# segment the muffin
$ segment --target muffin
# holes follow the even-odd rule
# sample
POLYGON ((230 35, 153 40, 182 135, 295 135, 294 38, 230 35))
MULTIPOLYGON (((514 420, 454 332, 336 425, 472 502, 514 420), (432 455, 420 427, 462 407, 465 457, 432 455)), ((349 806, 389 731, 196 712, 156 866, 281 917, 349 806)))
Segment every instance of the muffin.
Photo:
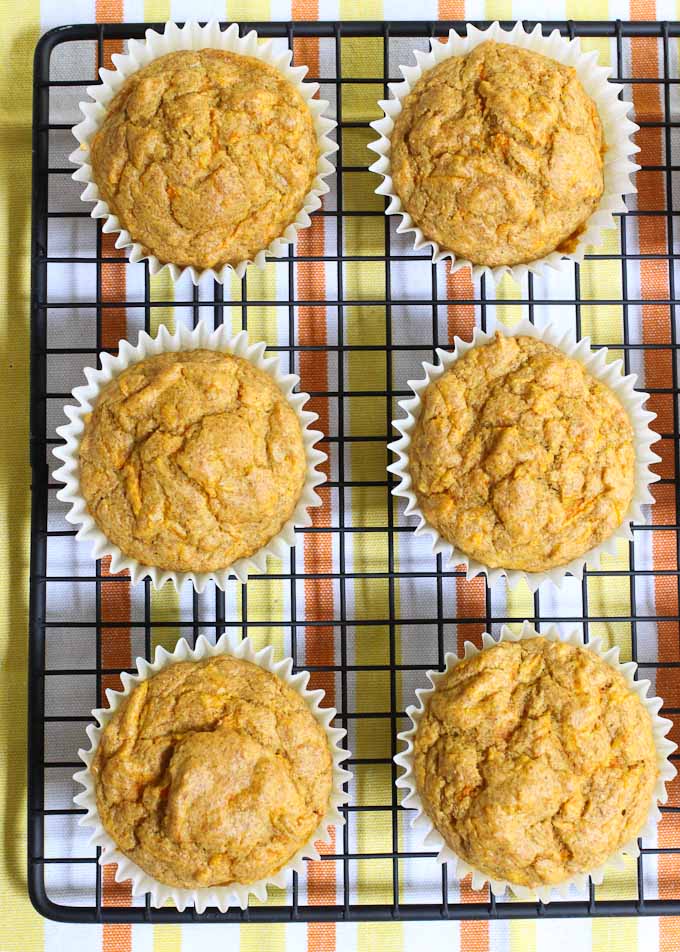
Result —
POLYGON ((439 679, 418 722, 413 743, 413 774, 424 811, 446 843, 459 857, 490 878, 533 889, 559 884, 595 869, 639 834, 652 807, 659 769, 650 714, 623 676, 590 649, 536 636, 517 641, 503 641, 461 661, 439 679))
POLYGON ((177 572, 213 572, 256 552, 277 535, 293 513, 303 490, 307 465, 300 419, 271 376, 242 358, 220 351, 198 349, 153 355, 127 367, 102 389, 91 413, 87 415, 79 448, 79 486, 88 511, 101 531, 120 551, 144 565, 177 572))
POLYGON ((529 336, 505 336, 497 332, 491 342, 471 348, 425 389, 419 415, 414 425, 408 463, 414 495, 426 521, 464 554, 488 567, 537 573, 570 563, 607 539, 621 525, 633 497, 636 465, 633 428, 626 412, 613 391, 590 375, 581 363, 545 341, 529 336))
POLYGON ((215 49, 181 50, 161 56, 128 77, 108 105, 107 114, 90 144, 92 176, 104 201, 134 241, 162 262, 205 269, 237 264, 250 259, 276 239, 294 221, 315 178, 319 151, 313 118, 299 91, 274 67, 253 57, 215 49))
POLYGON ((404 100, 391 135, 391 173, 393 187, 404 208, 428 240, 472 263, 492 267, 530 263, 555 251, 567 254, 573 251, 588 219, 597 208, 604 191, 603 132, 596 105, 585 92, 575 70, 541 54, 512 45, 487 40, 463 56, 448 57, 425 73, 404 100))
POLYGON ((99 819, 120 850, 157 882, 184 889, 252 882, 271 876, 287 864, 314 833, 327 812, 331 795, 333 763, 326 734, 302 697, 277 676, 247 660, 222 654, 205 660, 174 663, 138 685, 113 714, 104 729, 91 767, 99 819))

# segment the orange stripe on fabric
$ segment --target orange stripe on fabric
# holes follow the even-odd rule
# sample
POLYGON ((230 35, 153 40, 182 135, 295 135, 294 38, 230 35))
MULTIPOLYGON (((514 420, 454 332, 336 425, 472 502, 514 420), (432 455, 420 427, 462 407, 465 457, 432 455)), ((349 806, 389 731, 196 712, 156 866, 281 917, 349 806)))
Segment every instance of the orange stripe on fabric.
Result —
POLYGON ((454 335, 470 339, 475 325, 474 316, 474 306, 470 304, 462 304, 452 303, 459 299, 472 300, 474 295, 472 282, 469 273, 465 271, 459 271, 455 273, 447 272, 446 278, 447 292, 447 298, 453 302, 447 305, 447 325, 449 342, 453 341, 454 335))
MULTIPOLYGON (((101 583, 101 611, 102 627, 101 662, 103 667, 128 667, 131 663, 131 645, 129 627, 106 628, 106 622, 126 622, 130 616, 130 599, 129 582, 112 581, 101 583)), ((102 301, 125 301, 125 252, 114 249, 115 235, 102 235, 102 254, 106 257, 121 258, 121 264, 105 263, 101 265, 102 301)), ((126 335, 126 313, 124 308, 102 308, 101 325, 101 347, 115 347, 126 335)), ((114 867, 110 865, 103 868, 102 893, 104 906, 131 905, 131 886, 129 882, 117 884, 114 879, 114 867)), ((102 930, 102 952, 132 952, 132 930, 129 924, 105 924, 102 930)), ((97 22, 124 22, 123 0, 96 0, 95 13, 97 22)), ((103 61, 98 65, 112 68, 112 54, 122 52, 122 41, 107 41, 104 45, 103 61)), ((102 689, 120 687, 119 676, 104 676, 102 680, 102 689)), ((102 561, 102 575, 110 575, 110 558, 102 561)))
MULTIPOLYGON (((96 22, 101 23, 122 23, 124 19, 123 3, 122 0, 96 0, 95 9, 96 22)), ((123 53, 123 43, 119 40, 106 40, 104 46, 103 62, 98 65, 109 69, 113 68, 111 57, 115 53, 123 53)))
MULTIPOLYGON (((103 668, 125 668, 131 665, 131 639, 129 627, 106 627, 106 622, 125 622, 130 620, 130 583, 117 581, 101 582, 101 663, 103 668)), ((124 308, 103 308, 101 324, 102 347, 117 347, 120 340, 126 336, 126 317, 124 308)), ((124 264, 103 263, 101 276, 103 301, 125 301, 125 275, 124 264)), ((114 866, 105 866, 103 870, 102 893, 103 905, 121 906, 132 905, 131 885, 129 881, 119 884, 114 881, 114 866)), ((102 939, 102 952, 132 952, 132 932, 130 924, 104 924, 102 939)), ((120 257, 124 262, 124 252, 114 249, 114 236, 103 235, 102 252, 105 257, 120 257)), ((122 685, 118 674, 102 676, 102 690, 109 688, 116 690, 122 685)), ((102 576, 110 575, 110 557, 102 560, 102 576)))
POLYGON ((464 0, 439 0, 438 7, 438 19, 443 20, 461 20, 465 19, 465 4, 464 0))
MULTIPOLYGON (((129 882, 120 884, 115 882, 114 876, 115 864, 103 866, 102 875, 102 902, 104 906, 119 906, 130 905, 131 894, 129 882)), ((131 952, 132 946, 132 932, 130 923, 118 923, 114 924, 104 924, 102 932, 102 952, 131 952)))
MULTIPOLYGON (((447 307, 447 322, 448 338, 451 343, 455 335, 470 340, 474 327, 474 306, 470 304, 456 304, 457 299, 473 300, 474 290, 469 272, 461 271, 454 273, 448 271, 446 277, 447 298, 452 302, 447 307)), ((480 617, 485 614, 485 588, 483 579, 468 580, 461 578, 456 581, 456 618, 480 617)), ((489 924, 482 921, 462 921, 460 927, 461 952, 489 952, 489 924)), ((457 649, 462 653, 464 641, 469 640, 479 643, 484 629, 483 623, 457 624, 457 649)), ((472 889, 470 876, 460 882, 460 898, 462 902, 479 902, 484 894, 472 889)), ((446 18, 464 17, 464 4, 440 1, 440 17, 443 5, 447 7, 446 18)))
MULTIPOLYGON (((644 343, 669 343, 671 339, 671 312, 667 306, 646 304, 642 306, 644 343)), ((657 40, 641 38, 632 40, 632 75, 641 78, 658 78, 660 66, 657 40)), ((669 278, 666 261, 640 260, 642 298, 667 298, 669 294, 669 278)), ((658 84, 632 84, 636 120, 659 120, 664 116, 658 84)), ((662 217, 639 217, 639 253, 665 253, 667 246, 666 226, 662 217)), ((638 209, 643 212, 663 208, 665 204, 665 189, 662 175, 638 174, 638 209)), ((671 366, 666 353, 649 349, 645 354, 645 378, 659 387, 672 386, 671 366)), ((646 128, 636 136, 641 149, 638 161, 642 164, 660 165, 663 161, 662 132, 661 128, 646 128)), ((674 615, 678 613, 677 579, 668 577, 655 578, 655 606, 657 615, 674 615)), ((654 532, 653 557, 655 569, 676 568, 677 559, 674 533, 654 532)), ((677 898, 678 872, 674 856, 658 855, 658 885, 660 898, 677 898)), ((654 486, 656 503, 651 512, 654 524, 676 522, 675 497, 672 486, 654 486)), ((658 622, 658 655, 660 661, 678 660, 678 623, 658 622)), ((660 668, 657 674, 657 690, 668 706, 678 705, 678 690, 670 669, 660 668)), ((673 414, 670 400, 657 394, 650 406, 660 416, 655 425, 662 430, 672 430, 673 414)), ((659 922, 659 952, 674 952, 677 948, 677 928, 662 918, 659 922)), ((659 827, 659 846, 678 845, 677 825, 671 817, 665 816, 659 827)), ((656 3, 643 0, 631 0, 631 19, 656 20, 656 3)))
MULTIPOLYGON (((307 863, 307 898, 309 904, 336 904, 336 872, 334 863, 320 861, 307 863)), ((333 617, 334 606, 332 580, 306 577, 304 584, 306 618, 310 621, 320 621, 333 617)), ((304 574, 332 572, 332 539, 330 533, 315 533, 306 535, 304 545, 304 574)), ((334 635, 332 626, 310 626, 305 630, 306 660, 309 665, 334 664, 334 635)), ((323 309, 303 306, 298 309, 298 339, 300 344, 324 347, 327 343, 326 313, 323 309)), ((301 386, 305 390, 328 391, 328 361, 325 351, 302 351, 300 357, 301 386)), ((302 261, 297 264, 298 298, 321 300, 325 299, 325 276, 323 263, 302 261)), ((312 218, 311 226, 300 233, 297 249, 300 256, 323 256, 325 246, 324 219, 312 218)), ((336 928, 334 923, 310 923, 307 928, 307 945, 310 952, 334 952, 336 945, 336 928)), ((319 76, 319 41, 313 38, 301 38, 294 42, 294 56, 296 64, 307 64, 309 76, 319 76)), ((335 685, 333 672, 314 672, 309 684, 325 691, 327 706, 335 704, 335 685)), ((318 19, 318 3, 311 0, 292 0, 292 19, 318 19)), ((331 527, 331 498, 329 490, 322 493, 323 505, 314 510, 314 525, 331 527)), ((315 398, 309 405, 319 416, 318 427, 327 434, 329 421, 328 398, 315 398)), ((320 852, 333 853, 335 849, 335 832, 328 845, 318 844, 320 852)), ((324 467, 328 477, 329 471, 327 462, 324 467)))
MULTIPOLYGON (((292 0, 291 11, 291 17, 293 21, 306 20, 319 20, 319 11, 318 0, 292 0)), ((300 38, 295 41, 295 59, 298 64, 304 63, 309 66, 309 70, 312 75, 317 75, 311 61, 303 52, 308 46, 314 47, 316 51, 314 55, 316 56, 318 69, 318 52, 319 46, 318 39, 312 38, 300 38)))

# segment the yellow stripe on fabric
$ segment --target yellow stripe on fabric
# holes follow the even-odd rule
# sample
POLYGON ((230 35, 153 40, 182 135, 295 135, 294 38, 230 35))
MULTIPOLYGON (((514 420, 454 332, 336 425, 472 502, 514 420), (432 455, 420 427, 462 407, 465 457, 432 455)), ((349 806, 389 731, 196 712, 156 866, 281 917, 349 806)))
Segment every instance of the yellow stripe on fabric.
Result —
POLYGON ((512 19, 512 4, 511 0, 488 0, 485 4, 485 17, 489 20, 508 20, 512 19))
MULTIPOLYGON (((286 925, 282 923, 273 924, 257 923, 245 923, 240 928, 239 952, 286 952, 286 925)), ((223 949, 230 948, 229 938, 225 935, 223 949)), ((259 901, 254 901, 250 899, 249 905, 260 905, 259 901)), ((270 894, 280 891, 269 889, 270 894)))
MULTIPOLYGON (((271 305, 248 307, 248 330, 250 343, 265 341, 269 347, 279 343, 277 308, 271 305)), ((287 264, 269 261, 263 271, 253 267, 248 270, 247 277, 247 293, 249 299, 271 301, 276 299, 277 277, 279 270, 287 272, 287 264)), ((240 311, 236 309, 240 321, 240 311)), ((288 358, 284 354, 284 360, 288 358)))
POLYGON ((158 275, 150 277, 150 292, 152 300, 168 302, 166 306, 150 308, 150 332, 153 337, 163 325, 173 334, 176 328, 174 307, 175 293, 175 286, 168 269, 164 269, 158 275))
MULTIPOLYGON (((368 150, 368 144, 375 140, 375 133, 370 129, 359 127, 357 128, 347 128, 343 130, 342 138, 343 154, 343 162, 348 165, 369 167, 373 160, 373 153, 368 150)), ((383 98, 381 93, 379 98, 383 98)))
MULTIPOLYGON (((279 579, 270 579, 268 575, 255 574, 248 586, 248 620, 263 622, 284 620, 284 582, 279 579)), ((248 308, 248 329, 250 342, 263 341, 269 346, 278 344, 279 340, 276 306, 271 305, 248 308)), ((271 261, 264 270, 250 269, 247 278, 247 290, 249 299, 272 301, 276 299, 277 264, 271 261)), ((283 657, 284 651, 283 629, 281 625, 250 628, 249 633, 257 649, 270 645, 274 647, 277 657, 283 657)), ((284 568, 280 559, 269 559, 267 572, 280 574, 284 568)), ((240 310, 235 308, 238 319, 238 329, 240 325, 240 310)))
POLYGON ((178 924, 153 925, 153 952, 181 952, 182 946, 182 926, 178 924))
MULTIPOLYGON (((591 259, 583 262, 580 270, 581 294, 585 301, 581 308, 582 335, 591 337, 594 344, 602 344, 606 343, 610 345, 609 359, 614 360, 623 357, 622 351, 616 349, 615 344, 623 342, 623 305, 617 304, 586 303, 589 301, 597 302, 602 299, 621 298, 623 293, 622 285, 621 262, 617 260, 591 259)), ((610 229, 603 233, 603 241, 596 253, 618 255, 621 251, 619 230, 610 229)))
POLYGON ((525 920, 511 920, 509 924, 510 952, 536 952, 537 944, 537 939, 536 935, 537 929, 535 921, 525 920))
MULTIPOLYGON (((496 288, 496 300, 500 302, 507 300, 516 300, 522 298, 521 286, 511 276, 506 274, 501 279, 496 288)), ((522 317, 522 306, 517 304, 509 304, 497 303, 495 307, 496 320, 511 329, 522 317)))
MULTIPOLYGON (((630 595, 630 583, 627 576, 614 576, 608 577, 599 576, 588 578, 588 611, 590 615, 605 616, 612 618, 629 615, 631 610, 630 595)), ((608 621, 604 622, 591 622, 590 627, 591 637, 601 637, 607 648, 619 645, 622 661, 632 660, 632 648, 631 625, 626 621, 608 621)), ((601 561, 601 569, 608 571, 628 570, 629 566, 629 552, 628 543, 624 540, 620 540, 613 555, 603 554, 601 561)))
POLYGON ((358 925, 357 950, 361 952, 401 952, 404 948, 402 923, 385 923, 371 922, 369 923, 362 923, 358 925))
MULTIPOLYGON (((637 867, 637 860, 626 855, 623 870, 607 870, 603 884, 595 887, 595 897, 597 901, 608 900, 638 899, 637 867)), ((631 929, 631 943, 621 947, 633 952, 636 947, 632 937, 637 937, 636 929, 631 929)), ((595 945, 592 952, 597 952, 595 945)))
POLYGON ((170 651, 174 649, 180 637, 180 628, 175 625, 165 625, 159 626, 158 623, 171 623, 179 618, 179 596, 173 585, 167 584, 159 591, 151 590, 151 643, 153 652, 159 645, 170 651))
MULTIPOLYGON (((379 20, 383 18, 383 3, 378 0, 340 0, 339 7, 339 18, 342 20, 379 20)), ((379 71, 370 75, 382 75, 379 71)), ((378 40, 378 41, 382 50, 382 41, 378 40)))
MULTIPOLYGON (((581 20, 607 20, 609 17, 609 5, 608 0, 567 0, 566 7, 566 16, 568 19, 581 20)), ((607 59, 603 61, 609 63, 609 58, 607 54, 607 59)), ((600 43, 600 38, 597 38, 597 42, 600 43)), ((583 37, 580 42, 583 44, 583 37)), ((616 13, 620 13, 617 9, 616 13)))
POLYGON ((0 205, 0 299, 3 303, 2 380, 0 387, 0 408, 3 430, 3 450, 0 456, 0 489, 3 517, 3 545, 0 563, 0 601, 2 618, 0 692, 0 811, 4 849, 0 875, 0 899, 3 923, 0 945, 4 952, 29 952, 43 948, 43 923, 28 899, 26 883, 26 693, 27 641, 25 637, 29 551, 30 476, 28 447, 29 311, 29 243, 31 164, 32 55, 40 32, 39 3, 30 1, 17 7, 4 5, 3 29, 0 39, 0 181, 2 198, 0 205))
MULTIPOLYGON (((638 931, 636 918, 619 918, 615 919, 593 918, 592 923, 592 947, 591 952, 618 952, 622 950, 633 952, 638 948, 638 931)), ((622 896, 612 896, 606 898, 625 898, 622 896)), ((598 891, 598 898, 602 898, 598 891)))
MULTIPOLYGON (((389 614, 389 584, 387 579, 366 577, 354 579, 355 663, 359 665, 387 664, 389 660, 389 626, 361 626, 361 619, 387 618, 389 614)), ((367 860, 357 863, 355 880, 358 886, 360 903, 388 903, 392 901, 391 860, 367 860)), ((390 711, 390 676, 387 670, 355 672, 355 709, 360 713, 390 711)), ((390 852, 392 847, 390 813, 353 814, 354 830, 358 853, 390 852)), ((388 567, 388 537, 386 533, 357 533, 353 534, 352 567, 354 572, 386 572, 388 567)), ((358 801, 363 804, 390 805, 392 797, 392 775, 389 765, 357 765, 355 772, 358 801)), ((355 736, 355 757, 389 757, 391 753, 391 726, 388 717, 357 720, 355 736)), ((384 433, 386 414, 384 397, 349 397, 349 429, 352 434, 376 435, 384 433)), ((352 489, 353 522, 356 526, 385 525, 387 520, 385 489, 369 487, 352 489)), ((381 352, 350 353, 346 359, 349 390, 364 389, 366 380, 385 376, 385 355, 381 352)), ((383 444, 352 443, 350 479, 357 482, 375 479, 379 467, 384 474, 385 457, 383 444)), ((363 343, 369 324, 358 309, 347 309, 345 339, 349 345, 363 343)), ((360 297, 368 287, 360 262, 350 262, 346 264, 345 280, 348 297, 360 297)), ((375 947, 362 937, 360 947, 375 947)), ((352 248, 352 253, 361 253, 362 248, 352 248)))
POLYGON ((152 308, 150 312, 150 333, 153 337, 164 324, 170 332, 174 333, 176 326, 173 301, 175 297, 175 290, 174 283, 167 268, 157 275, 150 277, 150 292, 152 300, 168 302, 167 306, 152 308))
MULTIPOLYGON (((389 660, 389 627, 361 626, 361 620, 389 617, 389 587, 387 579, 354 579, 354 610, 357 623, 355 639, 355 663, 361 665, 386 664, 389 660)), ((341 52, 344 77, 367 78, 382 76, 383 47, 378 38, 343 38, 341 52)), ((358 862, 350 874, 358 887, 358 903, 388 903, 392 901, 392 865, 390 860, 366 860, 358 862)), ((383 390, 387 384, 385 352, 349 352, 345 363, 348 390, 383 390)), ((385 343, 385 307, 359 306, 345 308, 345 338, 348 345, 385 343)), ((389 811, 352 815, 354 842, 359 853, 384 853, 392 850, 391 821, 389 811)), ((386 424, 385 397, 350 397, 347 402, 349 437, 384 435, 386 424)), ((351 299, 378 299, 385 296, 385 276, 383 263, 348 261, 345 265, 345 295, 351 299)), ((384 671, 357 672, 354 677, 355 708, 359 713, 385 712, 390 710, 390 675, 384 671)), ((353 255, 384 254, 385 221, 359 217, 345 220, 345 253, 353 255)), ((388 566, 388 538, 386 533, 353 533, 352 566, 354 572, 385 572, 388 566)), ((390 765, 356 765, 357 798, 361 804, 390 805, 392 797, 392 781, 390 765)), ((357 757, 390 757, 391 735, 389 718, 359 719, 356 724, 355 743, 357 757)), ((355 487, 352 491, 353 522, 357 527, 386 524, 387 518, 385 489, 355 487)), ((349 454, 352 481, 383 479, 386 460, 383 444, 353 443, 349 454)), ((383 209, 383 200, 374 195, 375 184, 369 173, 344 173, 345 210, 360 211, 383 209)), ((362 924, 358 926, 358 948, 400 949, 402 928, 362 924)), ((349 86, 343 89, 343 113, 365 121, 375 112, 369 97, 375 92, 371 86, 349 86)), ((382 4, 371 2, 340 2, 341 19, 382 18, 382 4)))
MULTIPOLYGON (((341 64, 337 64, 345 79, 381 79, 383 70, 383 40, 377 37, 342 37, 340 50, 341 64)), ((374 85, 345 83, 338 89, 342 96, 342 112, 344 120, 370 121, 379 115, 377 100, 383 98, 384 90, 379 82, 374 85)), ((374 174, 368 172, 344 172, 343 177, 343 207, 345 211, 381 211, 384 207, 384 198, 375 194, 374 174)), ((378 2, 353 2, 344 0, 340 4, 340 18, 345 19, 380 19, 382 15, 382 4, 378 2)), ((343 131, 343 149, 347 138, 348 151, 344 161, 351 165, 348 155, 354 154, 362 166, 370 154, 367 150, 362 155, 361 146, 370 141, 368 134, 371 130, 355 129, 343 131)), ((373 245, 366 244, 364 254, 374 254, 373 245)), ((345 241, 346 250, 350 247, 350 237, 346 232, 345 241)), ((352 219, 345 219, 344 227, 352 227, 352 219)), ((382 266, 378 263, 377 267, 382 273, 382 266)))
POLYGON ((144 0, 144 18, 145 22, 164 22, 171 19, 171 7, 170 0, 144 0))
POLYGON ((240 20, 251 21, 265 21, 271 19, 271 8, 269 0, 227 0, 226 7, 227 19, 236 21, 240 20))

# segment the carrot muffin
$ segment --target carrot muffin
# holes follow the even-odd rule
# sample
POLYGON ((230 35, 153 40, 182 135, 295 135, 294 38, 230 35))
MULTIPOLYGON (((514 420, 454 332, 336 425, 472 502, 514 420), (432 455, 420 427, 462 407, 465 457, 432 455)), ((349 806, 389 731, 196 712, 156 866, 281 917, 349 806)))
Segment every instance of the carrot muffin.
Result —
POLYGON ((599 867, 606 859, 639 834, 651 807, 658 770, 650 715, 621 675, 590 650, 537 637, 515 642, 503 642, 455 665, 438 683, 418 724, 414 745, 414 771, 418 792, 429 817, 452 851, 489 877, 532 888, 560 883, 599 867))
POLYGON ((144 565, 180 572, 208 572, 229 567, 235 560, 252 555, 277 535, 294 511, 302 491, 307 466, 300 420, 271 377, 234 354, 200 350, 161 354, 131 365, 104 388, 87 419, 79 450, 81 492, 99 529, 123 552, 144 565))
POLYGON ((526 336, 507 337, 498 333, 490 343, 470 349, 424 391, 420 415, 414 426, 409 464, 415 495, 425 518, 443 538, 488 567, 540 572, 569 563, 605 540, 622 522, 633 496, 635 469, 633 430, 626 412, 612 391, 592 377, 580 363, 544 341, 526 336))
POLYGON ((91 767, 100 821, 119 849, 153 878, 169 886, 188 889, 236 883, 247 884, 272 875, 285 866, 314 833, 327 811, 332 781, 332 760, 326 736, 302 698, 279 678, 252 663, 229 656, 218 656, 203 662, 178 662, 140 683, 107 724, 91 767))
POLYGON ((172 52, 155 60, 129 77, 111 101, 103 124, 91 142, 92 175, 101 195, 133 239, 162 262, 205 269, 238 264, 264 249, 294 221, 315 178, 319 150, 311 114, 298 90, 273 67, 255 58, 217 49, 172 52))
POLYGON ((427 238, 473 263, 492 267, 532 262, 556 250, 565 253, 573 251, 587 220, 597 207, 604 190, 603 163, 604 142, 600 119, 594 102, 587 96, 574 70, 540 54, 488 40, 466 55, 448 58, 424 74, 404 101, 391 137, 391 172, 394 188, 404 207, 427 238))

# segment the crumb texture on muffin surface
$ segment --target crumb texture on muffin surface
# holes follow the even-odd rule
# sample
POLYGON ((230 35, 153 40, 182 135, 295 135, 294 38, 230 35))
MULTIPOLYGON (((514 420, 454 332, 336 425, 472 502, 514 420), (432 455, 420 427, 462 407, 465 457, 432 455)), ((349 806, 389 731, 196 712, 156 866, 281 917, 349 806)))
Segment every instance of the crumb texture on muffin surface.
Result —
POLYGON ((277 69, 255 58, 220 50, 205 49, 197 51, 179 51, 162 56, 128 77, 111 101, 102 125, 91 142, 92 173, 101 195, 132 238, 162 262, 205 269, 237 264, 253 257, 283 233, 295 219, 314 181, 319 151, 312 116, 298 90, 277 69))
POLYGON ((455 665, 438 683, 420 720, 414 743, 414 770, 417 788, 427 814, 453 851, 487 876, 530 888, 557 884, 594 869, 638 834, 650 811, 658 770, 650 715, 619 673, 588 649, 537 637, 515 642, 503 642, 455 665))
POLYGON ((622 522, 634 493, 635 453, 631 422, 616 395, 575 360, 547 342, 527 336, 506 336, 497 332, 495 338, 468 351, 425 389, 409 452, 409 466, 418 503, 427 521, 447 540, 467 555, 489 567, 539 572, 571 562, 608 538, 622 522))
POLYGON ((92 766, 98 810, 103 826, 119 848, 148 874, 166 885, 188 889, 236 883, 247 884, 277 873, 311 837, 327 811, 332 781, 332 762, 327 737, 302 698, 278 677, 247 661, 221 655, 204 662, 177 662, 136 687, 106 725, 92 766))
POLYGON ((572 253, 587 220, 596 209, 604 191, 602 126, 595 104, 586 94, 575 71, 542 54, 487 40, 466 55, 447 58, 424 74, 405 98, 391 137, 391 173, 395 191, 417 226, 443 249, 477 264, 491 267, 529 263, 554 252, 572 253))
POLYGON ((307 465, 300 420, 270 375, 235 355, 201 349, 157 355, 128 367, 104 388, 87 420, 79 449, 80 485, 88 510, 103 533, 127 555, 146 565, 179 572, 209 572, 229 567, 238 559, 252 555, 277 535, 292 515, 302 492, 307 465))

